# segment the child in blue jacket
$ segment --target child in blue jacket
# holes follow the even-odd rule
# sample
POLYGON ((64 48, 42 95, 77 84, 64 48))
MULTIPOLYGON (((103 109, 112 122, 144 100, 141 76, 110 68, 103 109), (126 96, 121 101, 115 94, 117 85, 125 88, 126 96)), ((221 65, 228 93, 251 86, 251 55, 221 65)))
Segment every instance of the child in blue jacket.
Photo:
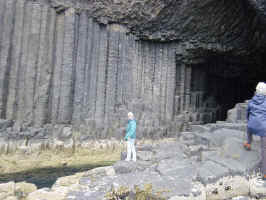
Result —
POLYGON ((127 142, 127 156, 126 161, 130 161, 131 159, 131 154, 133 154, 133 158, 132 159, 135 163, 136 161, 136 152, 135 148, 136 130, 136 121, 132 112, 129 112, 128 115, 128 122, 127 126, 125 139, 127 142))

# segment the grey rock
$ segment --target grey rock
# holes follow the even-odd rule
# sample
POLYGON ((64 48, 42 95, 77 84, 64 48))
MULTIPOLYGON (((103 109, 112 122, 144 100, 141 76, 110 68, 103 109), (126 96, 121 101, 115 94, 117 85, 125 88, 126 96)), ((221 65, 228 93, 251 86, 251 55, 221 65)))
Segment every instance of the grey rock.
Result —
MULTIPOLYGON (((244 6, 238 2, 221 3, 216 5, 209 0, 190 2, 183 0, 176 2, 158 0, 154 2, 140 2, 135 0, 130 3, 125 1, 115 1, 107 3, 102 0, 90 3, 80 0, 76 1, 70 0, 63 1, 55 0, 48 1, 38 0, 33 2, 28 0, 2 2, 0 12, 1 18, 0 25, 2 29, 0 37, 1 54, 0 63, 0 118, 15 120, 18 125, 16 130, 22 130, 26 127, 41 127, 47 123, 73 125, 78 129, 87 126, 86 135, 97 138, 115 137, 120 139, 124 134, 123 129, 126 124, 126 115, 128 111, 134 111, 138 124, 138 138, 145 137, 155 139, 178 136, 181 130, 197 128, 190 125, 213 122, 224 119, 226 111, 237 103, 237 98, 220 93, 230 80, 248 73, 244 70, 254 63, 263 63, 263 50, 266 46, 264 42, 265 5, 260 1, 244 0, 244 6), (215 81, 215 89, 207 87, 209 73, 213 77, 220 76, 224 81, 215 81), (251 52, 256 56, 249 59, 251 52), (212 66, 202 69, 201 65, 212 66), (87 118, 94 123, 86 123, 87 118), (247 9, 252 14, 246 15, 247 9), (29 13, 23 10, 35 11, 29 13), (229 98, 220 98, 222 95, 229 98)), ((244 121, 247 102, 236 104, 234 109, 228 113, 228 121, 235 122, 244 121)), ((249 83, 243 82, 247 85, 228 87, 230 95, 238 91, 244 94, 249 83)), ((245 130, 236 126, 231 129, 245 130)), ((198 127, 198 132, 204 131, 198 127)))
POLYGON ((186 156, 184 152, 185 146, 183 144, 179 143, 167 143, 167 142, 156 146, 154 149, 154 151, 156 154, 154 155, 154 159, 159 161, 162 160, 171 158, 175 157, 174 158, 182 160, 186 156))
POLYGON ((137 166, 138 167, 136 162, 130 161, 119 161, 115 163, 113 167, 114 167, 116 173, 121 174, 135 172, 137 170, 137 166))
POLYGON ((218 164, 212 161, 206 161, 199 167, 198 172, 198 177, 201 182, 205 184, 217 181, 221 177, 229 175, 229 169, 225 167, 220 164, 218 164))
POLYGON ((127 152, 121 152, 120 159, 121 160, 125 160, 127 156, 127 152))
POLYGON ((153 152, 149 151, 138 151, 137 156, 137 160, 148 161, 154 160, 153 159, 153 154, 154 156, 153 152))
POLYGON ((13 125, 13 122, 11 120, 1 119, 0 120, 0 132, 6 131, 5 130, 13 125))

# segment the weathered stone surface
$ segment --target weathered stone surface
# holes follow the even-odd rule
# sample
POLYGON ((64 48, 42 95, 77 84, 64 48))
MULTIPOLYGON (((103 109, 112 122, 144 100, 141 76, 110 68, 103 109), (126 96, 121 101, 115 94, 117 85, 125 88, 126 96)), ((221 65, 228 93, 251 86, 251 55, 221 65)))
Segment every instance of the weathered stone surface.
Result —
MULTIPOLYGON (((48 123, 72 123, 83 136, 93 138, 120 137, 126 122, 125 116, 128 111, 133 111, 138 121, 138 137, 158 138, 168 136, 174 137, 178 134, 176 130, 188 130, 190 125, 213 122, 225 118, 226 111, 239 102, 250 97, 252 92, 245 89, 252 87, 260 78, 256 74, 263 74, 264 59, 265 37, 264 25, 265 21, 265 7, 262 1, 239 1, 231 2, 199 1, 188 2, 181 0, 177 2, 157 0, 153 2, 123 1, 102 1, 92 2, 67 0, 63 1, 53 0, 49 1, 9 0, 2 3, 0 13, 1 17, 0 54, 0 106, 1 118, 13 120, 20 126, 42 126, 48 123), (250 70, 255 62, 259 73, 255 74, 250 70), (237 81, 240 77, 250 77, 243 80, 237 81)), ((228 116, 228 121, 244 120, 246 102, 238 105, 228 116)))
POLYGON ((252 197, 259 198, 265 198, 266 196, 266 182, 257 178, 253 178, 253 180, 252 178, 249 184, 250 184, 250 194, 252 197))
POLYGON ((27 200, 39 200, 37 199, 46 200, 52 199, 57 200, 63 200, 65 199, 65 195, 62 192, 58 191, 57 192, 48 190, 49 189, 42 189, 38 190, 29 194, 26 199, 27 200))
MULTIPOLYGON (((97 168, 89 171, 58 179, 51 190, 43 189, 29 194, 29 198, 46 198, 55 195, 60 199, 102 199, 112 188, 119 189, 122 185, 133 192, 136 185, 143 190, 147 184, 151 184, 153 189, 154 193, 159 192, 164 197, 168 199, 179 200, 191 200, 239 199, 243 198, 250 199, 249 192, 254 197, 263 197, 265 189, 263 183, 249 176, 257 169, 260 158, 259 155, 259 144, 255 141, 252 151, 247 152, 243 149, 241 139, 238 137, 243 133, 241 131, 222 128, 213 130, 206 128, 209 132, 185 132, 181 133, 179 138, 171 139, 151 144, 138 144, 136 149, 143 150, 138 152, 152 153, 152 157, 149 153, 149 160, 145 154, 142 160, 140 159, 136 162, 131 162, 119 161, 112 166, 97 168), (198 153, 193 149, 200 144, 203 148, 198 148, 198 153)), ((11 192, 8 196, 12 196, 11 192)), ((210 125, 205 126, 210 127, 210 125)))
POLYGON ((199 168, 198 173, 199 179, 202 183, 206 184, 208 183, 217 181, 218 179, 222 177, 230 175, 229 174, 229 169, 221 165, 211 161, 206 161, 208 162, 204 162, 199 168))
POLYGON ((33 184, 28 183, 24 182, 18 182, 20 183, 16 183, 15 186, 15 193, 19 194, 20 198, 28 196, 28 194, 33 192, 37 190, 37 187, 33 184))
POLYGON ((150 161, 152 160, 153 156, 153 152, 149 151, 138 151, 137 160, 150 161))
MULTIPOLYGON (((131 187, 139 180, 130 180, 129 176, 134 172, 137 177, 144 177, 142 184, 152 181, 157 189, 161 186, 166 187, 171 183, 173 189, 179 187, 177 191, 172 191, 171 195, 190 196, 193 188, 194 179, 206 184, 226 175, 246 174, 258 166, 259 156, 256 140, 252 152, 246 152, 240 148, 245 138, 246 126, 245 122, 246 102, 234 105, 251 97, 256 83, 265 78, 265 4, 262 0, 254 1, 250 0, 222 1, 213 0, 175 1, 166 0, 146 1, 113 1, 35 0, 8 0, 0 2, 0 119, 1 151, 8 153, 17 149, 24 154, 30 152, 35 148, 46 146, 61 147, 71 147, 77 144, 90 145, 93 139, 113 138, 121 139, 125 132, 124 128, 127 122, 126 116, 128 111, 133 111, 137 120, 137 139, 142 138, 158 139, 171 136, 177 138, 175 142, 156 145, 150 150, 140 152, 137 164, 118 162, 107 177, 103 169, 99 174, 102 179, 93 186, 103 183, 103 187, 96 187, 84 195, 80 192, 75 193, 82 198, 93 197, 102 198, 103 193, 109 190, 115 174, 119 174, 118 186, 124 183, 131 187), (227 115, 227 123, 221 122, 204 126, 190 124, 203 124, 225 119, 227 110, 232 109, 227 115)), ((83 183, 92 181, 85 177, 83 183)), ((104 146, 101 142, 94 146, 104 146)))
POLYGON ((225 120, 232 123, 233 122, 246 121, 247 119, 247 115, 246 111, 247 107, 247 103, 239 103, 232 109, 228 110, 227 115, 227 120, 225 120))
POLYGON ((79 183, 80 178, 85 174, 83 173, 77 173, 77 174, 70 176, 59 178, 56 182, 53 187, 56 188, 60 186, 64 187, 79 183))
POLYGON ((6 200, 19 200, 18 197, 14 196, 10 196, 6 198, 4 199, 6 200))
POLYGON ((119 174, 130 173, 134 173, 137 169, 138 166, 136 162, 131 162, 123 161, 119 161, 121 162, 116 162, 118 163, 114 164, 114 168, 115 172, 119 174))
MULTIPOLYGON (((67 194, 74 199, 101 199, 113 188, 118 189, 123 186, 134 192, 135 184, 144 189, 144 186, 151 183, 154 193, 159 192, 167 199, 180 200, 207 200, 239 198, 252 198, 249 196, 251 189, 253 196, 263 196, 264 189, 262 185, 255 187, 254 180, 248 177, 257 169, 260 160, 259 153, 259 144, 255 141, 253 151, 246 152, 242 146, 242 142, 241 135, 245 133, 238 130, 224 128, 223 126, 219 128, 219 122, 216 130, 208 129, 212 125, 208 125, 202 130, 209 130, 209 132, 184 132, 180 134, 179 138, 147 145, 143 144, 137 145, 138 153, 146 152, 138 158, 140 159, 136 162, 132 162, 120 161, 109 167, 110 173, 107 173, 106 168, 96 168, 85 173, 79 180, 79 186, 83 187, 67 194), (198 148, 198 152, 192 149, 200 144, 203 148, 198 148), (146 153, 148 152, 148 160, 146 153)), ((53 189, 57 188, 56 184, 53 189)))
POLYGON ((13 122, 10 120, 0 119, 0 133, 2 131, 6 131, 7 128, 12 126, 13 122))
POLYGON ((9 196, 14 196, 15 192, 15 183, 13 182, 8 182, 10 183, 6 183, 0 184, 0 199, 3 200, 7 198, 9 196))
POLYGON ((247 179, 244 177, 236 176, 234 177, 228 177, 220 179, 216 184, 211 184, 206 187, 206 195, 207 199, 215 200, 219 200, 232 198, 238 196, 248 196, 249 194, 249 183, 247 179))

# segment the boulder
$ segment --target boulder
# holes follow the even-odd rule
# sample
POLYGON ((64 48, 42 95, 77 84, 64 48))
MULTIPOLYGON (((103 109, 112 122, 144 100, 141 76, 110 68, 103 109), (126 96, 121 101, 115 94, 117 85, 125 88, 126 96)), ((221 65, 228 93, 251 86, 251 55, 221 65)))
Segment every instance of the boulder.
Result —
POLYGON ((221 165, 216 163, 216 162, 211 161, 207 161, 205 162, 199 166, 198 171, 198 177, 199 181, 205 184, 217 181, 221 177, 229 175, 229 169, 221 165))
POLYGON ((85 173, 76 173, 75 175, 62 177, 57 179, 57 180, 53 186, 52 189, 60 186, 64 187, 79 183, 79 179, 80 180, 82 176, 84 176, 85 173))
POLYGON ((249 183, 247 179, 244 177, 236 176, 234 177, 225 177, 219 180, 214 184, 211 184, 207 185, 206 190, 206 196, 208 200, 219 200, 228 199, 239 196, 245 196, 249 195, 249 183))
POLYGON ((25 198, 28 194, 33 192, 37 190, 37 188, 34 184, 23 182, 18 182, 20 183, 16 183, 15 188, 15 193, 19 194, 21 196, 19 197, 23 197, 25 198))
POLYGON ((257 199, 266 198, 266 181, 264 181, 258 178, 254 178, 249 181, 250 193, 251 196, 257 198, 257 199))
POLYGON ((9 126, 10 128, 13 124, 13 121, 11 120, 4 119, 0 119, 0 132, 5 131, 9 126))
POLYGON ((27 196, 26 200, 52 200, 50 199, 55 200, 65 200, 66 195, 63 193, 59 191, 52 191, 48 189, 39 189, 41 190, 37 190, 31 193, 27 196))
POLYGON ((10 196, 5 199, 6 200, 19 200, 19 198, 15 196, 10 196))
POLYGON ((102 177, 103 176, 114 176, 116 174, 115 167, 113 166, 109 166, 105 167, 101 167, 95 168, 86 172, 85 172, 84 176, 102 177))
POLYGON ((138 151, 137 154, 137 160, 145 161, 149 161, 153 160, 153 157, 154 153, 150 151, 138 151))
POLYGON ((116 162, 113 166, 116 174, 119 174, 132 173, 136 171, 138 166, 136 162, 131 161, 127 162, 129 161, 120 161, 116 162))
POLYGON ((15 183, 13 182, 10 182, 6 183, 0 184, 0 200, 4 200, 9 196, 14 196, 15 194, 15 183))
POLYGON ((194 184, 190 194, 185 196, 173 196, 168 200, 207 200, 206 196, 206 192, 204 186, 201 184, 197 184, 199 183, 195 184, 194 184))
POLYGON ((246 117, 247 109, 248 102, 244 102, 246 103, 239 103, 235 105, 235 107, 229 110, 228 110, 227 114, 227 118, 226 120, 227 122, 231 122, 235 123, 241 121, 246 121, 246 117))

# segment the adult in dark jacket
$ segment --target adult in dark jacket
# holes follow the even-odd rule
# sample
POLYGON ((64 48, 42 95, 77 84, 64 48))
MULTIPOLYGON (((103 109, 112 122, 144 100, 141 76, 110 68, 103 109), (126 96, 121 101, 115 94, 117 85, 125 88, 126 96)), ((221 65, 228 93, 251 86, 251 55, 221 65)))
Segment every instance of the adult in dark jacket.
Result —
POLYGON ((252 133, 261 137, 261 154, 262 162, 261 171, 263 176, 263 180, 266 180, 266 84, 262 82, 259 82, 256 88, 256 92, 252 99, 249 101, 247 111, 247 118, 248 122, 247 129, 247 141, 244 145, 245 149, 250 150, 251 150, 252 137, 252 133))

